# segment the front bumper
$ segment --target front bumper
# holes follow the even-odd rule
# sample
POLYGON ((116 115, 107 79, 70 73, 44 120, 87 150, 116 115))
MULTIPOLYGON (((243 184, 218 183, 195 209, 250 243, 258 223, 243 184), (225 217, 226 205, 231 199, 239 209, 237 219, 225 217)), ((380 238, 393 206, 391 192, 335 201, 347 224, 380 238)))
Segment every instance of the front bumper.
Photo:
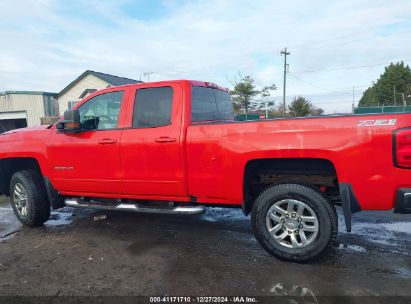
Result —
POLYGON ((396 201, 394 211, 396 213, 407 214, 411 214, 411 188, 402 188, 397 191, 396 197, 396 201))

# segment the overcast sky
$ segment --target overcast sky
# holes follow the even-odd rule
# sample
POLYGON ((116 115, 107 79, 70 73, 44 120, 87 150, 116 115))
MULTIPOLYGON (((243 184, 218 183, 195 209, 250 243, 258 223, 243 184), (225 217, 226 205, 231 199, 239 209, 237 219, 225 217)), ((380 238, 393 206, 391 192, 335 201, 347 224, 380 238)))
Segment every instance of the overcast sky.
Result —
POLYGON ((0 91, 11 90, 32 90, 58 92, 81 73, 88 69, 136 79, 145 72, 153 72, 150 80, 177 79, 195 79, 215 82, 223 86, 232 87, 230 83, 240 73, 253 76, 260 87, 274 83, 278 86, 275 100, 278 105, 282 97, 283 58, 279 53, 286 45, 292 54, 288 57, 290 69, 287 79, 287 94, 289 101, 298 94, 310 98, 314 104, 325 109, 327 113, 351 111, 352 97, 352 87, 355 86, 355 102, 359 100, 363 91, 383 72, 384 66, 392 61, 404 61, 411 65, 411 1, 348 0, 342 1, 235 1, 168 1, 148 0, 86 1, 16 0, 0 2, 0 91))

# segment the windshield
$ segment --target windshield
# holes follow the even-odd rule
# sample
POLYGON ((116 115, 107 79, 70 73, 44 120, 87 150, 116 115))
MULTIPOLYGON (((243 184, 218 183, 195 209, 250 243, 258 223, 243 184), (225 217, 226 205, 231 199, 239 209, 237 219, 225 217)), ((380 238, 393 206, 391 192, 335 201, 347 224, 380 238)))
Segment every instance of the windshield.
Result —
POLYGON ((208 121, 225 120, 234 120, 233 105, 230 96, 228 92, 213 88, 197 86, 192 86, 192 122, 208 121))

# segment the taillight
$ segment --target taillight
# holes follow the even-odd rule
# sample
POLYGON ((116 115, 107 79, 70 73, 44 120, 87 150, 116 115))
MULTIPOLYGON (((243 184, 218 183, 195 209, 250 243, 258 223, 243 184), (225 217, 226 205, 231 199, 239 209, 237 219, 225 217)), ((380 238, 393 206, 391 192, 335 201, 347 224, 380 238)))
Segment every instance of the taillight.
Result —
POLYGON ((394 136, 394 165, 398 167, 405 168, 411 168, 411 129, 403 129, 395 131, 394 136))

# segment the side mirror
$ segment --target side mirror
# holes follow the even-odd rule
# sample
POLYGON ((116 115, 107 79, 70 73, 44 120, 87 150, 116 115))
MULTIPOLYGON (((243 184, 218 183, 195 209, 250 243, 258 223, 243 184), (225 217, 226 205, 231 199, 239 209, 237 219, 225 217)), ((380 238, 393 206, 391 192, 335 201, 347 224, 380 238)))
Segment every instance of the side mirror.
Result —
POLYGON ((56 126, 58 131, 64 133, 77 133, 81 131, 81 127, 79 110, 69 110, 64 112, 64 120, 58 121, 56 126))

